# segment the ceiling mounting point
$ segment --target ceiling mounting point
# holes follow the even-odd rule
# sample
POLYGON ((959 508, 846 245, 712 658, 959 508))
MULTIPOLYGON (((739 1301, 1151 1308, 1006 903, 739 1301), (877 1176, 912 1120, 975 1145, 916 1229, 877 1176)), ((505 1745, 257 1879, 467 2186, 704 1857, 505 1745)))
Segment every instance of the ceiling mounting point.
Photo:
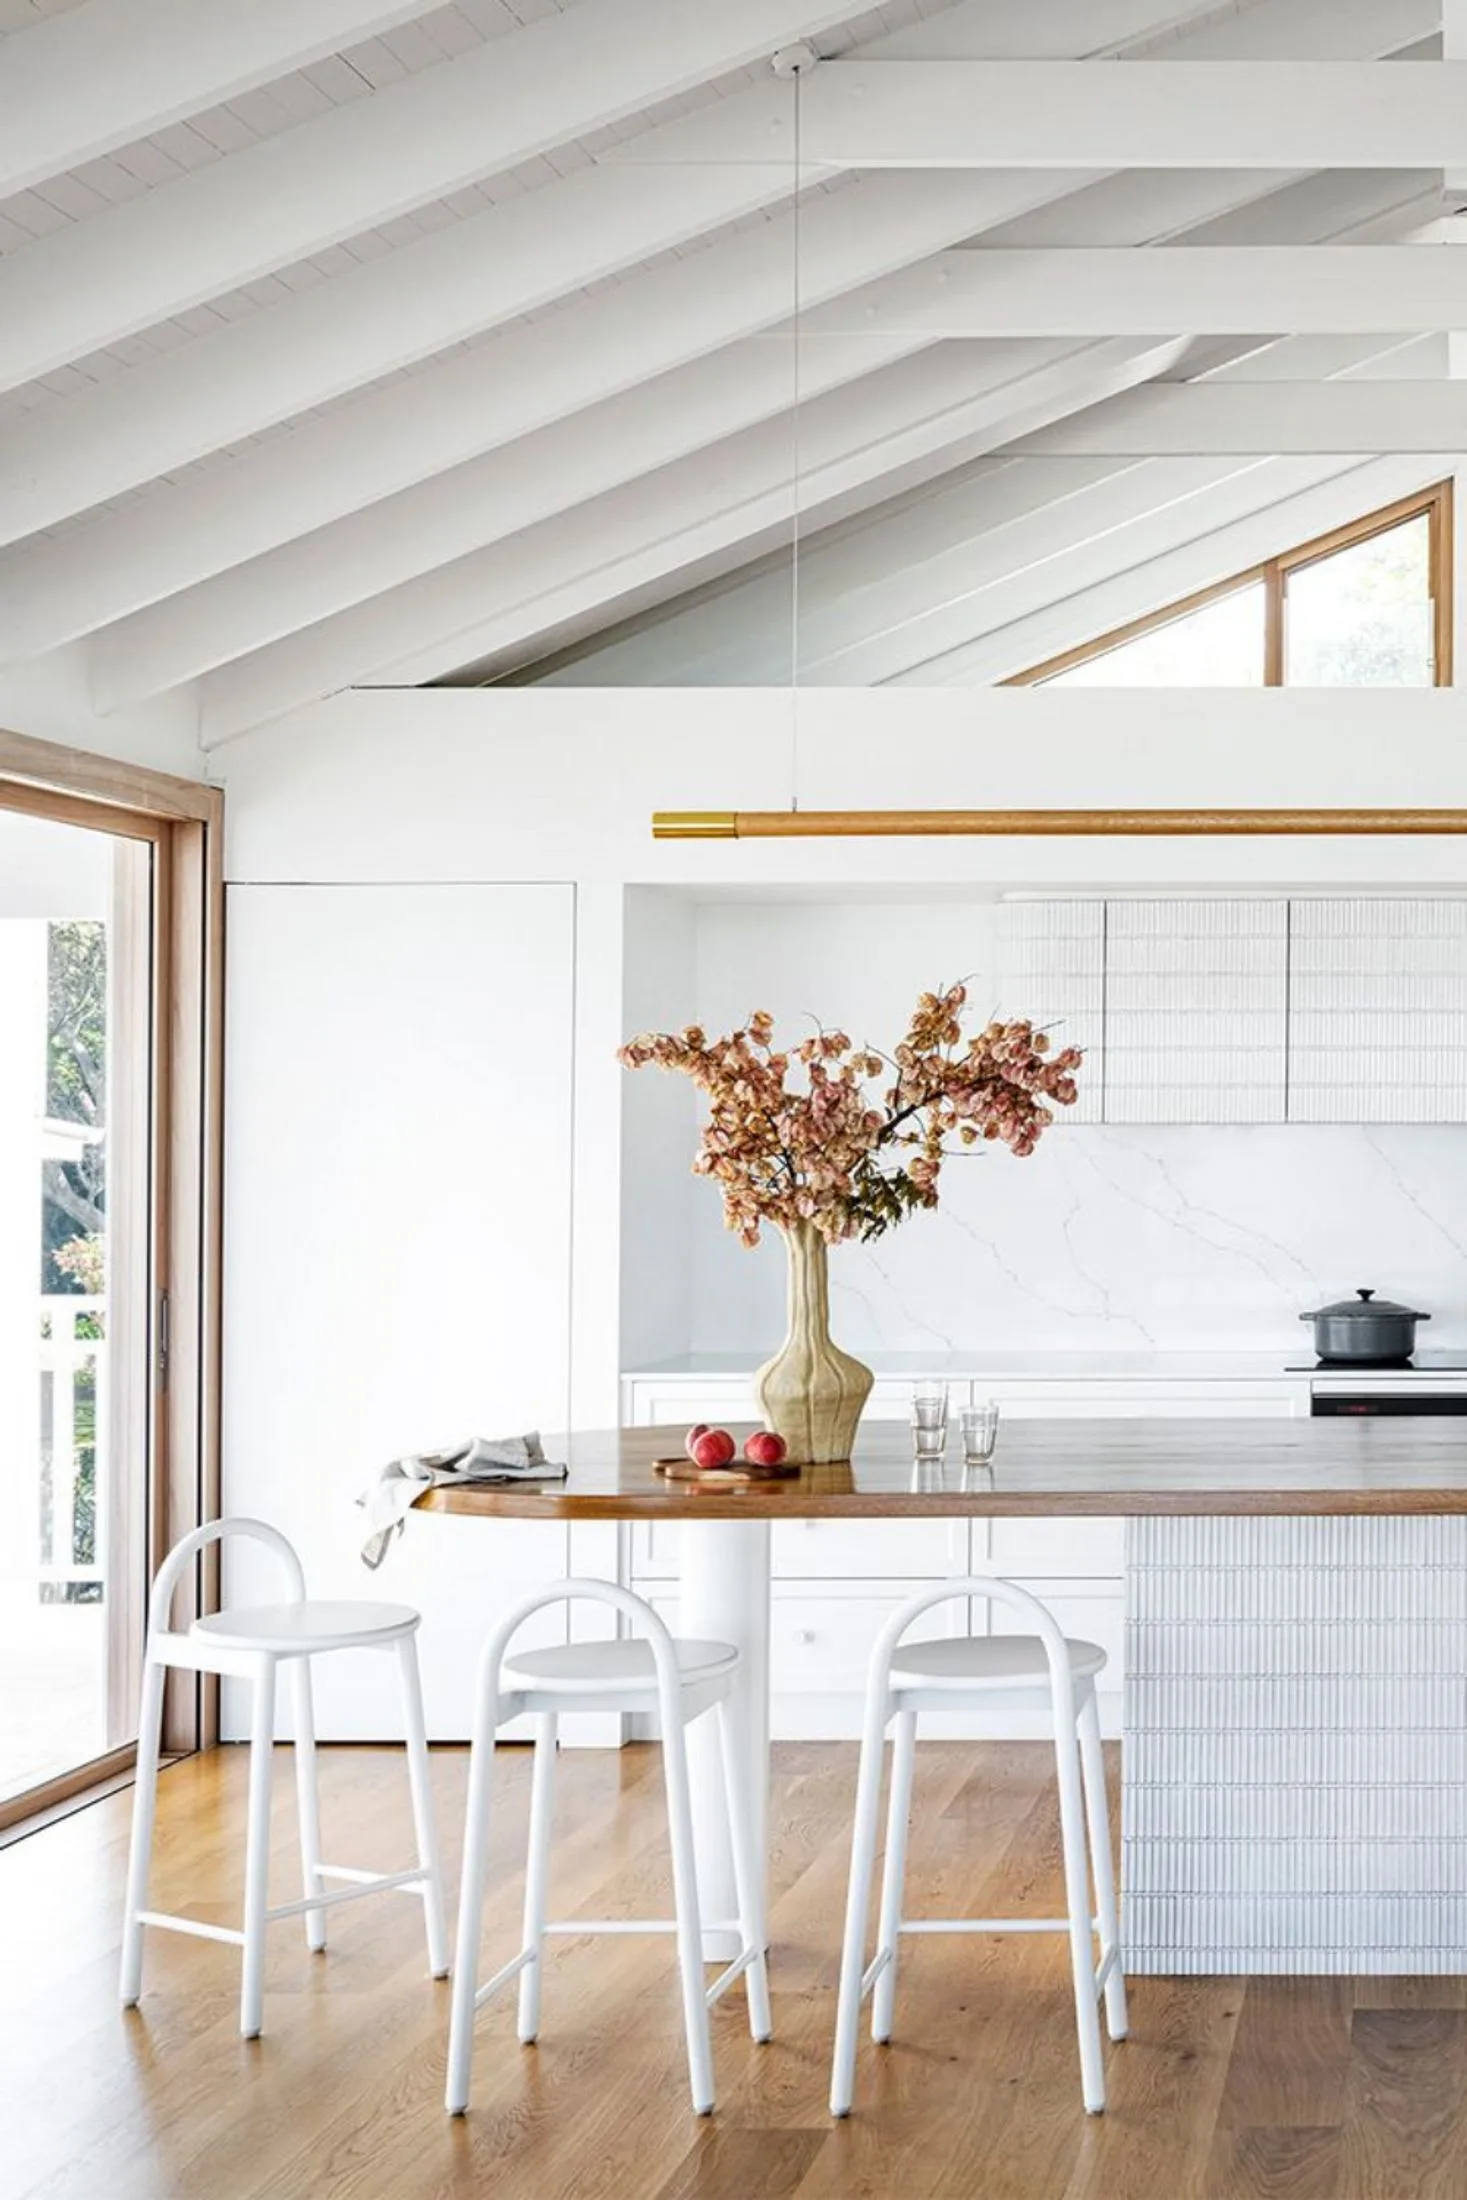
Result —
POLYGON ((777 77, 784 79, 797 77, 813 69, 817 64, 820 58, 813 47, 807 42, 800 42, 778 49, 772 56, 771 65, 773 72, 777 77))

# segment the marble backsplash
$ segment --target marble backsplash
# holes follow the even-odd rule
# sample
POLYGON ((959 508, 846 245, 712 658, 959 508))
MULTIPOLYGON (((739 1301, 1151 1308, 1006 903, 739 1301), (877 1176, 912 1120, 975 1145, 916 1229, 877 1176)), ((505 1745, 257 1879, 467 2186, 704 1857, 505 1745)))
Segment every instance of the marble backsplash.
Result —
MULTIPOLYGON (((994 1150, 953 1161, 945 1172, 943 1204, 868 1247, 849 1245, 831 1255, 832 1321, 838 1340, 851 1351, 1261 1349, 1308 1357, 1310 1340, 1297 1315, 1363 1285, 1432 1313, 1423 1346, 1467 1349, 1467 1127, 1223 1127, 1166 1129, 1059 1125, 1026 1162, 994 1150)), ((749 1253, 723 1232, 717 1196, 702 1184, 693 1187, 691 1350, 767 1352, 783 1332, 784 1260, 778 1237, 749 1253)))

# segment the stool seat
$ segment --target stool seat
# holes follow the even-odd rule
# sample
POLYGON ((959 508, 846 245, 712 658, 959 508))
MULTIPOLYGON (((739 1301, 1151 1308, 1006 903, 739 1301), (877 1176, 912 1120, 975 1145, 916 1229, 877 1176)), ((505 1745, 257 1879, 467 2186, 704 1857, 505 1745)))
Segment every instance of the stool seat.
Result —
POLYGON ((306 1600, 239 1608, 195 1620, 189 1632, 220 1647, 280 1655, 311 1654, 352 1647, 375 1646, 412 1634, 419 1625, 419 1614, 407 1605, 363 1600, 306 1600))
MULTIPOLYGON (((502 1669, 506 1688, 564 1688, 580 1694, 619 1694, 629 1690, 655 1688, 656 1667, 651 1643, 638 1637, 531 1648, 509 1654, 502 1669)), ((735 1646, 715 1641, 673 1638, 679 1680, 686 1685, 732 1672, 739 1661, 735 1646)))
MULTIPOLYGON (((1030 1683, 1049 1691, 1050 1666, 1044 1645, 1038 1636, 1000 1635, 983 1637, 945 1638, 899 1643, 891 1658, 892 1685, 961 1689, 1001 1688, 1030 1683)), ((1106 1662, 1106 1654, 1098 1645, 1079 1639, 1065 1638, 1072 1678, 1078 1681, 1099 1674, 1106 1662)))

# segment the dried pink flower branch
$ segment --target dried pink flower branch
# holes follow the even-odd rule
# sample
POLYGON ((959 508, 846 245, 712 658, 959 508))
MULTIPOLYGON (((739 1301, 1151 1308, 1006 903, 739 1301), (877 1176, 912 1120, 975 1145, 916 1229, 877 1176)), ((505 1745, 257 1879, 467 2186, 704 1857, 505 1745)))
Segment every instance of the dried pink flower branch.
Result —
POLYGON ((637 1035, 619 1050, 618 1059, 629 1069, 652 1065, 686 1075, 709 1096, 710 1108, 692 1171, 713 1178, 722 1190, 726 1223, 749 1246, 759 1241, 761 1223, 810 1223, 828 1243, 877 1236, 918 1208, 936 1207, 941 1166, 952 1139, 962 1146, 997 1140, 1021 1157, 1031 1154, 1057 1106, 1073 1104, 1081 1052, 1071 1047, 1051 1054, 1047 1035, 1025 1020, 993 1021, 964 1044, 961 1023, 967 989, 959 985, 923 994, 891 1064, 839 1031, 819 1033, 787 1051, 774 1050, 772 1016, 756 1010, 742 1028, 711 1042, 700 1027, 637 1035), (892 1079, 878 1099, 865 1088, 884 1073, 892 1079), (795 1063, 804 1081, 792 1088, 787 1080, 795 1063))

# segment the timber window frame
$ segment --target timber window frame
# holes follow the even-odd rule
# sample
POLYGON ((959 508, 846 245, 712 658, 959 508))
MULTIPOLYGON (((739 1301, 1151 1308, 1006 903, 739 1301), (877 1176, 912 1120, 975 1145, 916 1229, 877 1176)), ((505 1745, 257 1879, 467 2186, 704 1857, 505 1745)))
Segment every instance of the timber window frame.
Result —
POLYGON ((1428 519, 1428 568, 1433 630, 1433 686, 1453 685, 1454 633, 1453 608, 1453 483, 1449 478, 1367 514, 1057 654, 997 684, 1018 687, 1040 686, 1250 586, 1262 586, 1264 594, 1264 687, 1284 686, 1288 586, 1290 577, 1421 516, 1428 519))

